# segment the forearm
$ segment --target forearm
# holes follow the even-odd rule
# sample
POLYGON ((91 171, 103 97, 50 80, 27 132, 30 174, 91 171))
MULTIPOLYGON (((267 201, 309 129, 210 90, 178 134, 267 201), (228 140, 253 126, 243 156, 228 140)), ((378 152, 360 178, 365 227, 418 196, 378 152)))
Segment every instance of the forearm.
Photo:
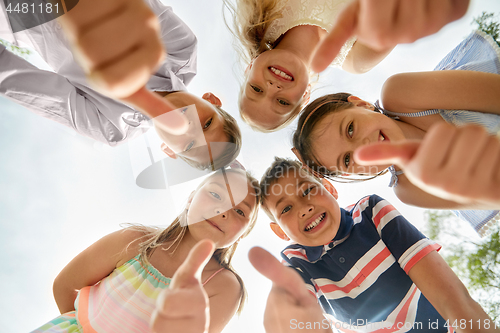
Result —
POLYGON ((464 301, 459 303, 460 305, 455 307, 450 311, 446 311, 444 314, 445 319, 449 321, 449 325, 453 327, 457 333, 474 332, 500 332, 500 330, 496 323, 491 319, 477 302, 476 302, 467 294, 464 301))
POLYGON ((365 73, 369 71, 378 64, 391 52, 394 47, 391 47, 385 50, 377 51, 363 44, 358 41, 356 41, 347 56, 342 66, 342 69, 348 72, 355 74, 360 74, 365 73))

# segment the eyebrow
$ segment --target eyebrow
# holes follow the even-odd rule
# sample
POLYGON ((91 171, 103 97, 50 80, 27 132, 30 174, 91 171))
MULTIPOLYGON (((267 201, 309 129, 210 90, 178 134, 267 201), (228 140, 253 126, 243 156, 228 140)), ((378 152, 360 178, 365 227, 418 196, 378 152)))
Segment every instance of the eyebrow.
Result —
MULTIPOLYGON (((278 205, 287 197, 290 197, 288 196, 282 195, 284 196, 281 196, 278 200, 275 205, 275 209, 277 209, 278 205)), ((303 180, 297 184, 297 187, 301 187, 303 183, 309 182, 309 180, 303 180)))
MULTIPOLYGON (((339 130, 339 138, 341 138, 343 137, 343 133, 344 123, 346 118, 344 117, 340 123, 339 130)), ((340 154, 337 159, 337 171, 340 170, 341 170, 340 165, 340 161, 342 154, 340 154)))

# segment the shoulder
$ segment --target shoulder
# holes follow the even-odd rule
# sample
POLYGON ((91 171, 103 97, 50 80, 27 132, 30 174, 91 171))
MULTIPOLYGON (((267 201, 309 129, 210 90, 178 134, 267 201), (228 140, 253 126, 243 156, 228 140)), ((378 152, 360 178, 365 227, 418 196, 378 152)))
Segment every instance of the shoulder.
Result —
POLYGON ((235 298, 235 300, 239 300, 242 294, 243 287, 235 273, 228 269, 224 269, 211 278, 204 286, 206 290, 209 297, 219 294, 221 294, 227 297, 235 298))
POLYGON ((140 243, 146 240, 150 236, 154 233, 155 229, 149 227, 135 226, 133 227, 129 227, 115 232, 109 235, 112 243, 114 243, 117 248, 121 249, 120 253, 120 257, 118 262, 117 267, 128 261, 139 253, 139 247, 140 243))

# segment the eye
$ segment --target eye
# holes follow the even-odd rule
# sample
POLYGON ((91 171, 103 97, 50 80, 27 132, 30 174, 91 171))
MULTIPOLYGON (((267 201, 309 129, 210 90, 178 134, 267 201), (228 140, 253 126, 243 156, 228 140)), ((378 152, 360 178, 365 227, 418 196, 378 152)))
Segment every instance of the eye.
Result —
POLYGON ((203 129, 204 130, 208 129, 210 127, 213 120, 213 118, 208 119, 210 120, 206 120, 208 121, 204 124, 203 129))
POLYGON ((209 192, 212 196, 218 200, 222 200, 221 199, 220 195, 215 192, 213 192, 209 191, 209 192))
POLYGON ((186 113, 186 112, 188 109, 188 107, 186 107, 182 109, 181 112, 182 114, 186 113))
POLYGON ((346 168, 348 168, 350 164, 350 155, 349 153, 345 155, 344 158, 344 164, 346 168))
POLYGON ((194 145, 194 141, 191 141, 184 150, 184 152, 186 152, 190 150, 194 145))
POLYGON ((288 102, 284 100, 279 99, 277 100, 280 105, 287 106, 291 104, 289 103, 288 102))
POLYGON ((308 195, 315 186, 311 186, 309 187, 303 192, 303 196, 304 196, 308 195))
POLYGON ((351 138, 352 138, 354 130, 353 122, 349 123, 347 130, 347 135, 351 138))
POLYGON ((236 213, 244 217, 245 217, 245 213, 240 209, 235 209, 236 213))
POLYGON ((291 205, 289 205, 285 207, 284 208, 281 213, 282 214, 286 213, 291 210, 291 205))
POLYGON ((258 93, 262 92, 262 90, 256 86, 252 85, 249 86, 254 90, 254 91, 258 93))

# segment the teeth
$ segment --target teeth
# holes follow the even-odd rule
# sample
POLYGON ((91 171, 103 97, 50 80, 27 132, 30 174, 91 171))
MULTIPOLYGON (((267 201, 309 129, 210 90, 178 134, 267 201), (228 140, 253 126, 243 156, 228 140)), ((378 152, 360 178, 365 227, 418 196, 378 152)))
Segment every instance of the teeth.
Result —
POLYGON ((306 226, 305 231, 309 231, 316 227, 324 218, 325 217, 325 213, 322 213, 317 219, 306 226))
POLYGON ((277 69, 273 67, 270 67, 271 71, 277 75, 278 75, 288 80, 292 80, 293 78, 289 75, 284 72, 277 69))
POLYGON ((385 141, 385 137, 381 134, 380 135, 380 140, 378 141, 385 141))

